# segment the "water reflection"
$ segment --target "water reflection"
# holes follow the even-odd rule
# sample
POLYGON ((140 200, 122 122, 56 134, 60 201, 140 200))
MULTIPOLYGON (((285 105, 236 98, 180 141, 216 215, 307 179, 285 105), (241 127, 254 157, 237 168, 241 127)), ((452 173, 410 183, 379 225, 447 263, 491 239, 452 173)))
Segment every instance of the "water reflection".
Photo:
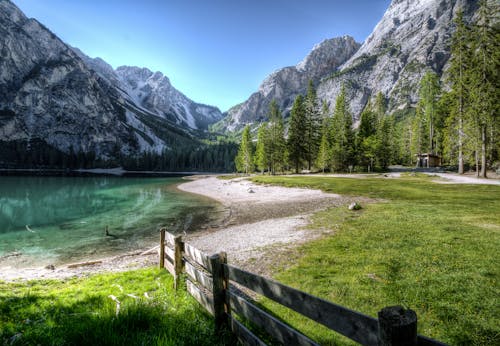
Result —
POLYGON ((119 203, 125 196, 105 192, 111 189, 129 184, 123 179, 96 178, 32 177, 0 177, 0 233, 10 232, 16 230, 23 230, 27 224, 33 228, 51 224, 61 223, 63 228, 65 222, 84 216, 94 215, 112 210, 114 204, 119 203))
POLYGON ((180 181, 178 178, 129 178, 107 177, 0 177, 0 266, 24 267, 34 265, 53 264, 105 256, 154 245, 157 240, 159 227, 168 226, 170 231, 179 232, 196 230, 199 225, 207 222, 216 215, 214 211, 217 207, 214 203, 175 190, 171 187, 180 181), (114 236, 106 238, 105 229, 114 236))

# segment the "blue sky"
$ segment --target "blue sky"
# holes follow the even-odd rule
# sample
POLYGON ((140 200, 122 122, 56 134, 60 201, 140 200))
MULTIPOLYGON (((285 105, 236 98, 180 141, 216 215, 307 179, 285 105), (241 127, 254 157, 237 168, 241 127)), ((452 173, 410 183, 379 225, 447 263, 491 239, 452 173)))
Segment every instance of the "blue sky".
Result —
POLYGON ((146 67, 154 71, 160 71, 169 77, 174 86, 195 101, 217 106, 223 111, 245 100, 257 89, 264 78, 276 69, 296 64, 304 58, 314 45, 326 39, 347 34, 362 42, 370 33, 389 5, 391 0, 177 0, 12 0, 29 17, 34 17, 66 42, 79 48, 90 57, 101 57, 115 68, 122 65, 146 67))

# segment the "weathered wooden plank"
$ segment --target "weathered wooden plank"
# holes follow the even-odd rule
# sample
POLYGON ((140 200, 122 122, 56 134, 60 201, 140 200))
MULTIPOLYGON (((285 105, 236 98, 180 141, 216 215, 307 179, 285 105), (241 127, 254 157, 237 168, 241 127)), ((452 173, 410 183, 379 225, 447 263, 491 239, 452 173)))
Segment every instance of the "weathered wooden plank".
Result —
POLYGON ((242 324, 234 318, 235 317, 230 316, 230 326, 232 331, 237 337, 239 341, 242 345, 255 346, 266 346, 266 344, 262 341, 249 330, 242 324))
POLYGON ((190 263, 187 261, 185 261, 185 270, 189 277, 201 284, 203 287, 209 290, 212 290, 213 281, 211 277, 207 274, 198 269, 190 263))
POLYGON ((217 333, 223 331, 224 327, 228 325, 228 316, 225 312, 225 306, 226 298, 225 300, 224 277, 224 271, 223 264, 227 263, 226 258, 226 253, 222 252, 220 254, 216 254, 212 255, 209 259, 212 270, 212 280, 213 284, 211 288, 213 296, 213 305, 214 309, 215 327, 217 333))
POLYGON ((175 278, 175 269, 173 264, 168 257, 166 257, 164 263, 164 268, 168 270, 170 274, 174 276, 175 278))
POLYGON ((167 246, 164 247, 164 252, 166 256, 168 256, 172 261, 175 257, 175 254, 174 250, 167 246))
POLYGON ((261 276, 247 272, 231 265, 224 265, 226 273, 230 280, 240 284, 301 314, 363 345, 373 345, 378 343, 378 324, 376 319, 327 301, 261 276))
POLYGON ((186 284, 188 292, 212 315, 214 315, 213 302, 213 301, 212 297, 207 296, 201 289, 189 280, 186 280, 186 284))
POLYGON ((191 259, 211 273, 212 272, 212 268, 209 260, 209 256, 201 251, 192 246, 187 243, 184 243, 184 249, 185 255, 186 255, 191 259))
POLYGON ((170 244, 173 246, 175 243, 175 235, 172 234, 168 232, 165 232, 165 240, 170 244))
POLYGON ((165 247, 165 229, 162 228, 160 231, 160 240, 159 257, 160 255, 159 267, 160 269, 164 268, 164 264, 165 252, 164 253, 165 247))
POLYGON ((184 248, 184 244, 182 240, 182 236, 179 235, 174 238, 174 242, 173 261, 175 274, 174 277, 174 288, 177 290, 180 286, 180 281, 181 283, 180 276, 181 275, 183 268, 183 258, 182 253, 184 248))
POLYGON ((448 345, 444 343, 421 335, 417 335, 417 345, 420 346, 448 346, 448 345))
POLYGON ((285 345, 299 345, 315 346, 319 345, 307 337, 269 314, 243 298, 231 292, 229 292, 231 309, 237 313, 263 329, 278 341, 285 345))

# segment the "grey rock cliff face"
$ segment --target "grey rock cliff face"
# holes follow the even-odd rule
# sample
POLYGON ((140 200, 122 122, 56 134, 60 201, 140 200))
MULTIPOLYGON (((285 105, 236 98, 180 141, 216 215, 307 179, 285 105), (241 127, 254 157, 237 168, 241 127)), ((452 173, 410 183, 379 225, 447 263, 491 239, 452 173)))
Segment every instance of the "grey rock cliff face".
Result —
POLYGON ((369 99, 380 92, 390 99, 389 111, 414 105, 417 101, 418 87, 420 81, 425 71, 432 70, 441 75, 446 68, 449 57, 449 46, 453 28, 452 22, 455 12, 462 7, 467 16, 471 16, 477 5, 477 0, 394 0, 385 13, 383 17, 357 52, 346 62, 340 67, 338 72, 332 77, 324 79, 318 88, 318 96, 333 105, 343 83, 346 85, 352 112, 356 120, 369 99))
POLYGON ((309 80, 317 82, 324 76, 333 73, 337 68, 354 54, 358 49, 360 45, 350 36, 340 37, 326 40, 314 47, 304 60, 295 66, 287 67, 277 70, 265 79, 256 93, 252 94, 248 100, 241 104, 229 110, 227 116, 224 120, 224 127, 231 131, 240 128, 248 123, 257 122, 266 119, 271 101, 275 99, 280 107, 285 110, 290 109, 296 96, 306 91, 309 80))
POLYGON ((168 79, 160 73, 133 67, 123 67, 116 71, 101 59, 91 59, 78 50, 68 46, 36 20, 28 18, 9 0, 0 0, 0 140, 6 142, 40 140, 64 152, 94 152, 99 158, 110 158, 117 149, 124 154, 134 154, 144 151, 160 151, 167 147, 172 133, 183 138, 186 142, 193 141, 190 131, 194 129, 204 129, 211 123, 220 119, 222 113, 216 108, 195 103, 172 87, 168 79))

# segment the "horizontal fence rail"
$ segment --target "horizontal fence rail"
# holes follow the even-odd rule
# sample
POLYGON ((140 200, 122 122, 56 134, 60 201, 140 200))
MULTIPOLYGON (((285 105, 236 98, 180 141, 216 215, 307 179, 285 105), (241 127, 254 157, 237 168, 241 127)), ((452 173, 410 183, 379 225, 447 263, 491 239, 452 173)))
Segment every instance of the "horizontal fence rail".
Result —
POLYGON ((174 236, 162 228, 160 232, 160 267, 168 270, 174 277, 175 289, 179 288, 180 273, 186 273, 186 289, 215 320, 215 328, 219 332, 226 328, 232 331, 243 345, 267 345, 246 325, 251 325, 269 336, 269 338, 285 345, 316 346, 317 343, 274 316, 256 305, 252 299, 245 297, 231 283, 238 285, 276 302, 322 325, 363 345, 393 346, 397 345, 420 346, 447 346, 446 344, 417 334, 417 315, 411 310, 406 310, 400 307, 387 307, 379 311, 378 318, 371 317, 261 276, 227 264, 227 257, 225 253, 209 255, 182 240, 181 236, 174 236))
POLYGON ((229 294, 230 304, 232 311, 252 322, 265 331, 278 341, 286 345, 317 346, 318 344, 274 317, 261 309, 247 300, 231 292, 229 294))
POLYGON ((229 265, 225 265, 224 267, 229 279, 245 287, 270 299, 320 323, 333 330, 363 345, 372 345, 377 344, 378 336, 378 325, 376 319, 356 312, 298 290, 229 265))

